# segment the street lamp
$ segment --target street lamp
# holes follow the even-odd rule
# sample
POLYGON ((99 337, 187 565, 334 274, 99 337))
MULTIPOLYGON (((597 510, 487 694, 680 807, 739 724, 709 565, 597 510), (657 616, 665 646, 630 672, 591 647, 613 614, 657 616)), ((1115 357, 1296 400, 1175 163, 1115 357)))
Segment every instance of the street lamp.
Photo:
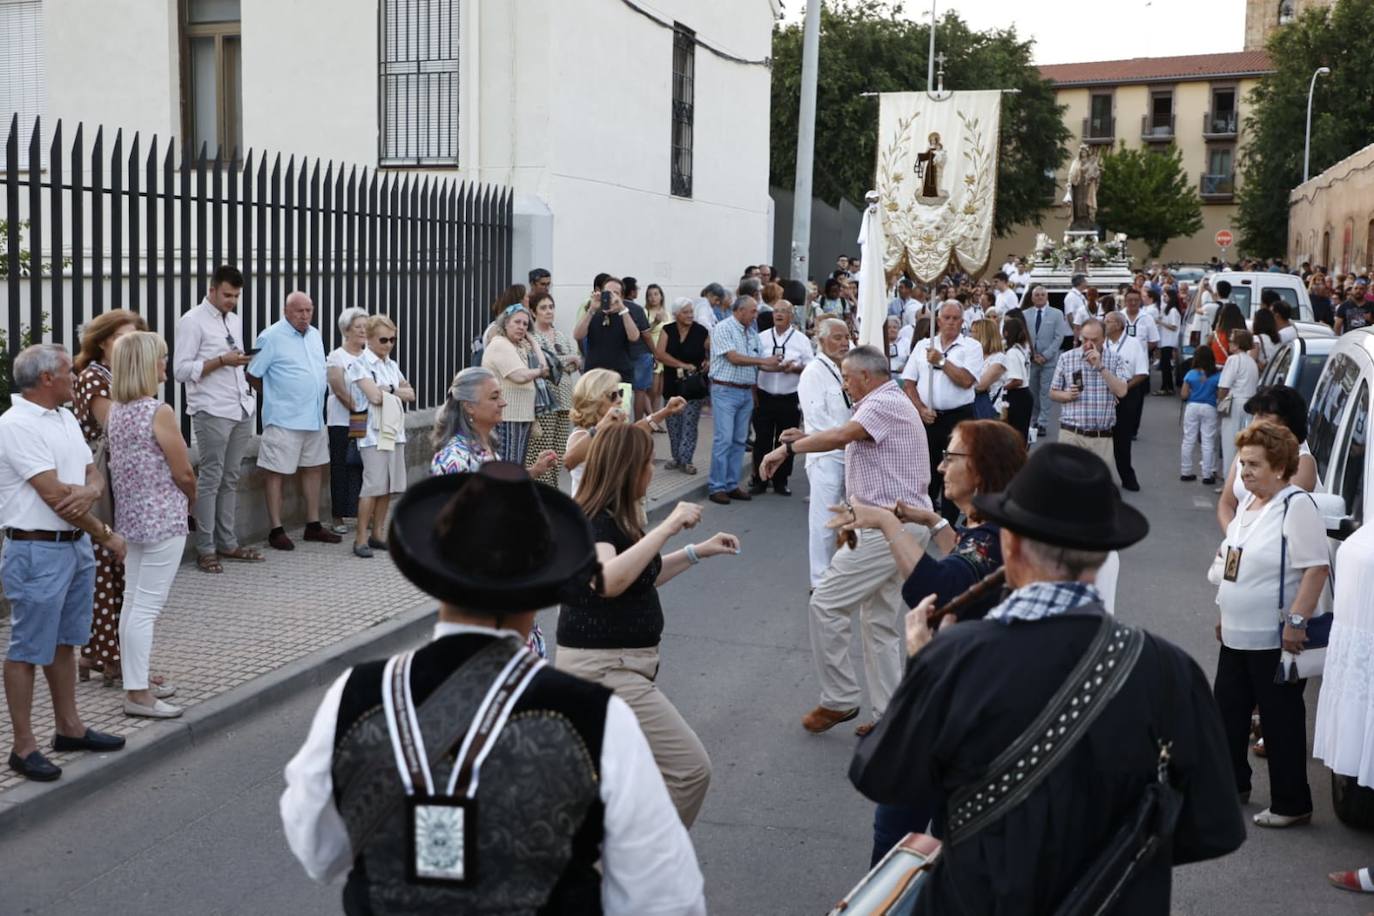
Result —
POLYGON ((1304 183, 1309 179, 1309 168, 1311 121, 1313 94, 1318 76, 1330 74, 1330 67, 1323 66, 1316 69, 1313 74, 1310 83, 1307 110, 1304 152, 1303 179, 1304 183))

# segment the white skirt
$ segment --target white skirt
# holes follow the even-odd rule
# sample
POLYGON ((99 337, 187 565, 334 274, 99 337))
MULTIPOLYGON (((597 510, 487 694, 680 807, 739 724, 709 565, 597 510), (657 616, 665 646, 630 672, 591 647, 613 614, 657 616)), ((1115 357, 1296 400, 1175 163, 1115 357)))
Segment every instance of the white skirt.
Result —
POLYGON ((1333 621, 1319 695, 1312 754, 1339 775, 1355 777, 1360 785, 1374 788, 1374 526, 1365 526, 1347 539, 1337 552, 1333 621))

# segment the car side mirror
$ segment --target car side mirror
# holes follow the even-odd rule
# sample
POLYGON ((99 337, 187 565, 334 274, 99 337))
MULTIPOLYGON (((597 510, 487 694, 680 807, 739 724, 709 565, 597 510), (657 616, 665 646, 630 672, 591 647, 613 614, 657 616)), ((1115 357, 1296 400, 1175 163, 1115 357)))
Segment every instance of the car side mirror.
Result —
POLYGON ((1311 495, 1322 518, 1329 538, 1344 541, 1360 527, 1360 523, 1347 514, 1344 498, 1336 494, 1326 493, 1312 493, 1311 495))

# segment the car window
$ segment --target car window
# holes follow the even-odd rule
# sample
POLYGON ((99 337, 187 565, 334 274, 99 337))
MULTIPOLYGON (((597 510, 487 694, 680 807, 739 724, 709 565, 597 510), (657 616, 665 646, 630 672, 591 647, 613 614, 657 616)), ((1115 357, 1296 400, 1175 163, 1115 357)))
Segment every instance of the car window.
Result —
POLYGON ((1325 481, 1336 443, 1343 410, 1351 392, 1358 379, 1358 367, 1349 357, 1338 354, 1331 357, 1309 403, 1308 444, 1317 464, 1319 480, 1325 481))
POLYGON ((1299 365, 1296 378, 1293 387, 1297 389, 1302 396, 1305 402, 1310 404, 1315 389, 1327 359, 1326 355, 1309 353, 1304 356, 1299 365))
POLYGON ((1230 300, 1237 304, 1244 316, 1249 319, 1251 312, 1252 290, 1248 287, 1237 285, 1232 288, 1230 300))
POLYGON ((1341 469, 1336 479, 1336 493, 1344 498, 1347 515, 1358 523, 1362 521, 1364 479, 1366 463, 1367 425, 1370 403, 1369 382, 1362 381, 1352 417, 1349 437, 1345 446, 1341 469))
POLYGON ((1291 345, 1285 345, 1280 350, 1277 356, 1266 367, 1260 383, 1262 387, 1277 384, 1286 384, 1289 368, 1292 364, 1295 348, 1291 345))
POLYGON ((1282 300, 1290 304, 1293 310, 1293 314, 1295 321, 1299 316, 1300 308, 1297 293, 1294 289, 1287 287, 1266 287, 1265 290, 1272 290, 1278 294, 1282 300))

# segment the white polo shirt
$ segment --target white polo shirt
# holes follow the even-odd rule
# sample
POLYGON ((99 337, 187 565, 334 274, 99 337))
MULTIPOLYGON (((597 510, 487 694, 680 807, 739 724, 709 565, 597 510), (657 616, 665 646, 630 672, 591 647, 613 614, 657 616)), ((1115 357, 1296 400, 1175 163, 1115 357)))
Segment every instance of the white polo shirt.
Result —
MULTIPOLYGON (((779 336, 772 327, 759 335, 762 356, 781 355, 785 363, 798 363, 804 366, 814 358, 811 340, 794 326, 779 336)), ((759 370, 756 384, 760 390, 773 395, 795 394, 798 389, 800 374, 794 372, 759 370)))
POLYGON ((1124 333, 1116 342, 1107 340, 1103 343, 1106 349, 1120 358, 1124 369, 1126 373, 1125 380, 1129 381, 1136 376, 1149 374, 1150 361, 1145 345, 1140 338, 1131 338, 1124 333))
POLYGON ((1159 329, 1152 317, 1142 309, 1133 320, 1124 310, 1120 315, 1125 323, 1124 336, 1137 339, 1144 344, 1148 353, 1148 345, 1152 343, 1158 346, 1160 339, 1159 329))
POLYGON ((29 480, 39 474, 52 469, 63 484, 85 485, 87 466, 93 462, 93 456, 72 413, 64 407, 49 410, 26 400, 18 393, 12 395, 12 407, 0 417, 0 528, 53 531, 70 531, 75 527, 58 516, 45 502, 29 480))
POLYGON ((915 382, 919 396, 926 406, 937 411, 951 410, 973 403, 976 395, 973 385, 963 388, 954 383, 942 369, 932 371, 927 355, 933 344, 953 364, 970 372, 976 382, 983 369, 984 359, 981 345, 971 338, 960 337, 946 347, 938 337, 933 341, 926 337, 914 344, 901 379, 915 382), (934 384, 933 394, 930 387, 932 374, 934 384))
POLYGON ((1005 315, 1009 309, 1019 307, 1020 303, 1020 298, 1017 293, 1010 288, 995 293, 995 302, 999 315, 1005 315))

